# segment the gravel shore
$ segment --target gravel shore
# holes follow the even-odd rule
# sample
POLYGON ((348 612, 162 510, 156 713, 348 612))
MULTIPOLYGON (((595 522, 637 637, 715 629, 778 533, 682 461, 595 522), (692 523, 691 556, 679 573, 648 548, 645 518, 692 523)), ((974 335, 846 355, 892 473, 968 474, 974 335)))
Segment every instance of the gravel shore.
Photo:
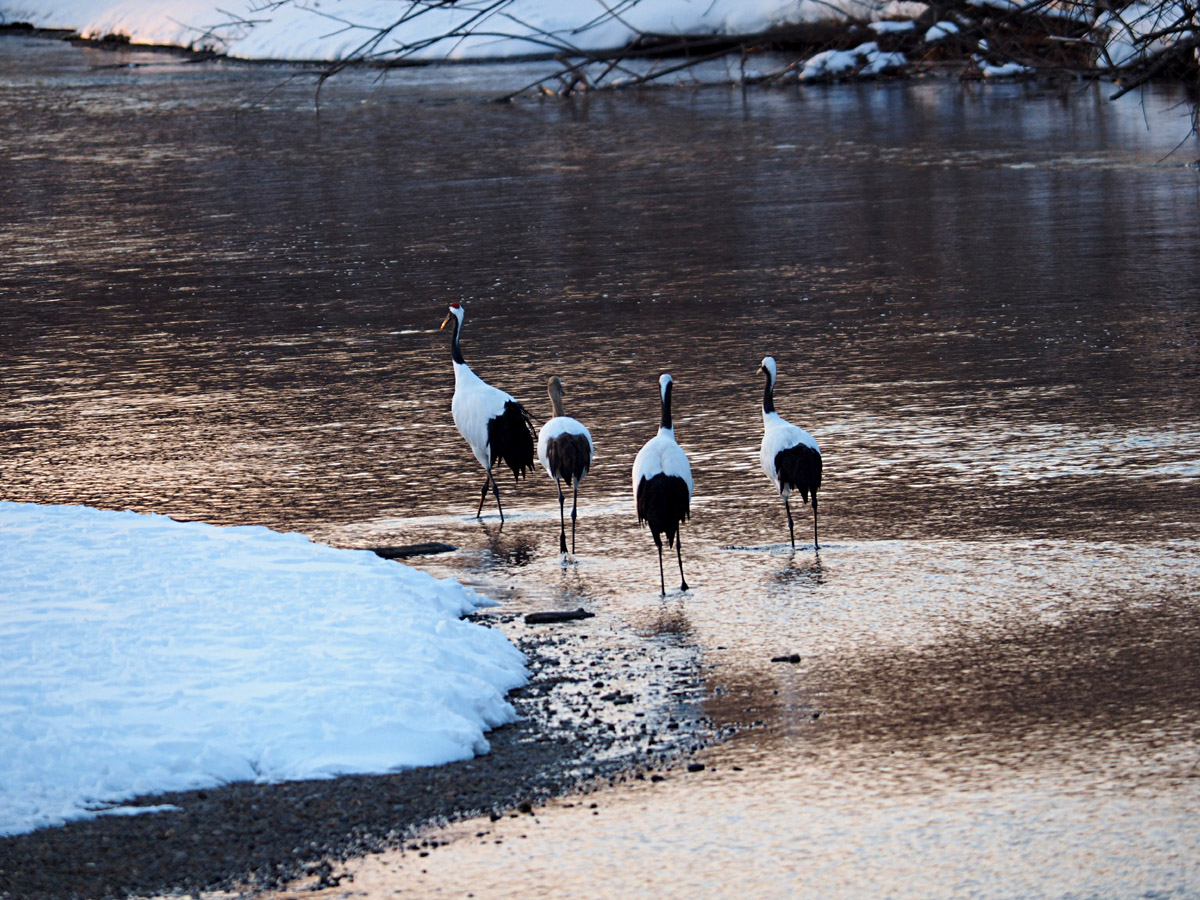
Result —
POLYGON ((518 721, 490 733, 491 753, 468 761, 383 775, 273 784, 237 783, 216 788, 143 797, 130 805, 174 805, 179 811, 130 816, 107 816, 0 839, 0 898, 7 900, 81 900, 220 890, 248 896, 312 875, 324 886, 336 883, 336 862, 402 844, 426 826, 474 815, 528 809, 547 798, 673 759, 707 742, 712 732, 698 710, 699 670, 688 650, 666 661, 631 634, 591 621, 531 628, 517 615, 492 613, 475 619, 501 628, 528 655, 531 683, 509 696, 520 715, 518 721))

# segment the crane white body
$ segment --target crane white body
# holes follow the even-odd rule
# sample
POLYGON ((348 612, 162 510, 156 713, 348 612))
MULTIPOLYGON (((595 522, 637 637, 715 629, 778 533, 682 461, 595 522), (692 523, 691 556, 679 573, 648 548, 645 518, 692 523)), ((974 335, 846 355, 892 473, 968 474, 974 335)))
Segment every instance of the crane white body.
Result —
POLYGON ((485 382, 464 363, 454 363, 455 389, 451 406, 453 420, 457 429, 469 445, 475 457, 484 468, 490 470, 493 464, 488 435, 488 425, 491 420, 504 414, 506 402, 518 402, 511 395, 485 382))
POLYGON ((760 453, 760 462, 764 472, 774 485, 782 497, 786 499, 792 490, 791 485, 781 484, 775 461, 779 453, 798 445, 805 445, 820 454, 819 447, 815 439, 805 430, 786 421, 777 412, 763 413, 764 432, 760 453))
MULTIPOLYGON (((540 430, 537 448, 537 453, 539 460, 547 472, 551 479, 557 479, 548 456, 549 444, 556 438, 569 435, 578 435, 586 439, 589 449, 589 457, 594 450, 594 446, 590 432, 582 423, 569 416, 556 416, 545 423, 540 430)), ((586 476, 586 468, 580 478, 586 476)))
POLYGON ((644 480, 648 481, 656 475, 663 474, 681 479, 687 486, 689 499, 693 493, 694 485, 689 462, 685 452, 675 440, 673 428, 660 428, 656 436, 646 442, 635 457, 632 475, 633 488, 636 498, 640 483, 644 480))

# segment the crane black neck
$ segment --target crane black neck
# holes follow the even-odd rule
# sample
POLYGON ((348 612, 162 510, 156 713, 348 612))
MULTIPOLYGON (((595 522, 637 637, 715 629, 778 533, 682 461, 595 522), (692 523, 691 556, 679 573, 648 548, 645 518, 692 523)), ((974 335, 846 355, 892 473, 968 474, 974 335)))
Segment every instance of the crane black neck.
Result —
POLYGON ((775 409, 773 401, 773 381, 769 372, 767 372, 763 399, 763 414, 775 413, 775 409))
POLYGON ((668 382, 662 394, 661 403, 661 420, 660 427, 664 429, 672 429, 671 402, 671 398, 673 382, 668 382))
POLYGON ((461 324, 458 316, 452 316, 453 320, 452 345, 452 360, 456 363, 465 365, 465 361, 461 352, 460 343, 460 334, 461 324))

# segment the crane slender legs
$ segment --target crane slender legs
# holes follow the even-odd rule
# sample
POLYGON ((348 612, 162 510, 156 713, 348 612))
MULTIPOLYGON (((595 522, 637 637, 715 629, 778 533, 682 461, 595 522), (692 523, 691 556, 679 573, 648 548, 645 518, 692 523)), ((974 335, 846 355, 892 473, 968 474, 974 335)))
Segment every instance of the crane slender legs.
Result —
POLYGON ((686 592, 689 588, 684 577, 682 564, 681 551, 681 535, 677 532, 675 541, 677 554, 677 558, 681 577, 681 590, 686 592))
POLYGON ((793 551, 795 550, 794 525, 790 508, 789 498, 785 496, 784 499, 790 538, 793 551))
POLYGON ((481 497, 477 513, 477 519, 481 517, 482 507, 487 495, 490 486, 496 500, 502 525, 504 522, 504 516, 499 494, 494 478, 490 469, 489 469, 481 491, 481 497))
POLYGON ((578 480, 573 482, 573 497, 572 520, 572 530, 571 553, 575 554, 575 537, 577 514, 577 502, 578 480))
MULTIPOLYGON (((654 533, 653 537, 657 548, 660 568, 660 587, 661 595, 665 597, 665 579, 663 565, 662 540, 660 534, 654 533)), ((681 580, 681 591, 685 591, 689 590, 683 571, 681 553, 681 535, 677 533, 675 539, 675 545, 681 580)))
MULTIPOLYGON (((560 478, 555 478, 560 505, 560 553, 564 554, 568 552, 565 536, 565 497, 561 485, 560 478)), ((572 537, 570 549, 571 554, 575 554, 575 536, 577 517, 577 505, 578 481, 573 481, 572 531, 572 537)))
POLYGON ((817 537, 817 499, 814 491, 812 499, 813 514, 814 520, 814 550, 819 550, 819 545, 817 537))
MULTIPOLYGON (((818 512, 817 499, 814 491, 812 499, 814 538, 814 550, 819 550, 818 533, 818 512)), ((793 518, 791 513, 789 499, 785 495, 784 500, 792 548, 795 551, 795 543, 793 518)))
MULTIPOLYGON (((560 553, 564 554, 568 551, 565 538, 565 519, 564 504, 565 502, 560 480, 556 478, 556 486, 558 490, 558 496, 560 504, 560 553)), ((572 553, 574 542, 574 507, 573 510, 573 524, 572 553)))
POLYGON ((663 571, 662 548, 662 542, 660 534, 654 533, 653 536, 658 552, 658 557, 660 568, 660 586, 661 596, 665 597, 665 579, 663 571))

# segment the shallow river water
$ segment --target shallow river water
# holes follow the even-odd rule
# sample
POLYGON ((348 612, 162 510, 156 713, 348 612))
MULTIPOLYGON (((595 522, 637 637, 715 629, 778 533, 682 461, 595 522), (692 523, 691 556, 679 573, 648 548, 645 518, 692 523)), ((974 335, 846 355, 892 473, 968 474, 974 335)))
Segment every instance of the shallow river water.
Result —
POLYGON ((132 509, 222 524, 259 523, 347 547, 445 540, 461 549, 419 564, 478 586, 518 611, 580 607, 665 653, 685 648, 704 666, 706 715, 739 731, 665 774, 539 808, 535 816, 458 824, 434 854, 373 857, 335 895, 622 897, 1166 898, 1200 896, 1200 250, 1200 151, 1178 94, 1155 90, 1111 104, 1097 86, 923 82, 760 91, 677 90, 500 105, 483 102, 513 70, 335 79, 314 110, 312 81, 279 68, 189 64, 170 56, 106 54, 10 36, 0 39, 0 441, 0 499, 132 509), (548 418, 545 377, 563 377, 567 410, 590 426, 599 456, 581 491, 577 559, 559 559, 557 495, 546 476, 499 481, 508 521, 473 518, 482 474, 449 418, 453 379, 443 317, 451 300, 466 306, 463 352, 475 371, 548 418), (634 517, 628 477, 634 453, 657 429, 657 377, 674 375, 676 436, 690 456, 697 488, 682 550, 690 591, 660 597, 654 545, 634 517), (779 360, 778 411, 817 436, 825 458, 820 553, 813 551, 809 510, 796 503, 798 548, 791 552, 781 503, 757 466, 761 357, 779 360))

